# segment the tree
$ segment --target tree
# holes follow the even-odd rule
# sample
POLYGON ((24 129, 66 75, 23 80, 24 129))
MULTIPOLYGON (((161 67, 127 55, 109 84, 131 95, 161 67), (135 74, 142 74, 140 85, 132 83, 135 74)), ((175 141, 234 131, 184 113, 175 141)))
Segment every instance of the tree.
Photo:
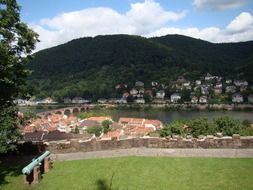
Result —
POLYGON ((145 92, 143 97, 146 103, 150 103, 152 100, 152 96, 151 98, 150 94, 146 93, 145 92))
POLYGON ((33 30, 29 29, 27 25, 20 20, 20 8, 15 0, 0 0, 0 69, 0 90, 1 88, 0 98, 0 152, 4 153, 15 148, 14 142, 18 139, 19 135, 18 129, 17 110, 13 101, 13 100, 19 96, 24 96, 24 92, 22 91, 22 87, 25 83, 25 80, 29 73, 29 70, 25 69, 25 65, 30 58, 31 60, 31 55, 32 51, 35 47, 35 45, 38 40, 38 36, 33 30))
POLYGON ((102 123, 103 128, 103 132, 106 133, 110 131, 111 131, 111 127, 110 127, 112 123, 110 120, 104 120, 102 123))
POLYGON ((92 126, 94 127, 90 127, 85 130, 90 134, 95 134, 96 137, 98 137, 102 134, 103 130, 103 127, 101 126, 92 126))

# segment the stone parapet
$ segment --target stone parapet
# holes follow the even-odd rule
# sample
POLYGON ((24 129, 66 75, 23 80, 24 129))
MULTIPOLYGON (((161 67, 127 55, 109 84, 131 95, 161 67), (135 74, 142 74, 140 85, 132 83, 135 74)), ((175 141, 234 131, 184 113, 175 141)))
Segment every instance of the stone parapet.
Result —
POLYGON ((176 136, 169 138, 146 137, 144 138, 133 138, 118 140, 114 139, 110 140, 99 140, 93 139, 84 141, 80 140, 60 141, 55 141, 47 142, 47 149, 52 153, 58 153, 81 152, 85 152, 105 150, 123 149, 143 147, 150 148, 211 148, 219 148, 223 149, 228 148, 237 149, 241 148, 245 149, 249 148, 253 148, 253 137, 241 137, 238 135, 234 135, 231 137, 218 137, 210 136, 198 138, 192 138, 188 137, 184 138, 182 137, 176 136))

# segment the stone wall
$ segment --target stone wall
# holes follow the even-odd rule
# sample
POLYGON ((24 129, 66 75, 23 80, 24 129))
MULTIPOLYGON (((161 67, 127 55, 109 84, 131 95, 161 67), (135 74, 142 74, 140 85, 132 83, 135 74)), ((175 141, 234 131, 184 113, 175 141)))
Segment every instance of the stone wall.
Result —
POLYGON ((233 137, 217 137, 209 136, 202 138, 184 138, 180 137, 166 138, 156 138, 152 137, 148 138, 135 138, 120 140, 115 139, 109 140, 98 140, 94 139, 86 141, 79 140, 61 141, 57 141, 47 142, 47 148, 50 152, 55 153, 83 152, 105 150, 122 149, 142 147, 151 148, 237 148, 253 148, 253 137, 241 137, 238 135, 233 135, 233 137))

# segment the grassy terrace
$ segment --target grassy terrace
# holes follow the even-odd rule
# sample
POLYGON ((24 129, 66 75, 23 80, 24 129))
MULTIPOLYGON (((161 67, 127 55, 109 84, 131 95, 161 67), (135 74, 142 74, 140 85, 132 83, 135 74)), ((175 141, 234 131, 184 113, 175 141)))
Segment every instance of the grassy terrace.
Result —
POLYGON ((22 166, 12 167, 0 164, 0 190, 6 190, 58 190, 132 190, 177 190, 192 189, 211 190, 218 189, 237 190, 241 189, 246 190, 253 190, 253 185, 252 181, 253 177, 253 159, 245 158, 178 158, 156 157, 124 157, 120 158, 100 159, 89 160, 69 161, 55 162, 53 170, 43 176, 43 180, 39 185, 32 187, 27 187, 23 185, 23 180, 21 173, 22 166))

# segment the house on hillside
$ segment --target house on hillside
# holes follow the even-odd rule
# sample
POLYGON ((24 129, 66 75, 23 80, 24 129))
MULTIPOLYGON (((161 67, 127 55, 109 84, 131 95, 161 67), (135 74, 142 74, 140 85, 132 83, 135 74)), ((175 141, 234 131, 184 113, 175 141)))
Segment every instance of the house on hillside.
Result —
POLYGON ((241 85, 240 88, 240 92, 243 92, 247 90, 247 86, 241 85))
POLYGON ((186 88, 192 87, 190 86, 191 84, 191 82, 189 81, 185 81, 182 85, 186 88))
POLYGON ((156 98, 160 99, 164 99, 165 95, 165 91, 163 90, 159 90, 161 91, 156 92, 156 98))
POLYGON ((72 103, 75 104, 79 104, 90 103, 90 101, 88 100, 86 100, 81 97, 76 97, 72 99, 72 103))
POLYGON ((104 104, 107 103, 108 100, 106 99, 99 99, 96 101, 100 104, 104 104))
POLYGON ((63 100, 64 104, 68 104, 72 103, 72 100, 71 99, 67 97, 68 98, 64 98, 63 100))
POLYGON ((207 73, 205 77, 205 80, 207 81, 214 80, 212 79, 216 78, 209 73, 207 73))
POLYGON ((135 86, 138 87, 144 87, 144 83, 140 81, 136 81, 135 86))
POLYGON ((196 86, 200 86, 201 84, 201 80, 196 80, 195 83, 196 86))
POLYGON ((154 87, 158 86, 158 83, 154 81, 151 82, 152 87, 154 87))
POLYGON ((225 83, 227 84, 231 84, 232 82, 232 80, 230 79, 226 79, 225 83))
POLYGON ((205 104, 209 101, 208 100, 207 96, 201 96, 199 99, 199 103, 204 104, 205 104))
POLYGON ((28 105, 27 104, 27 100, 23 99, 17 99, 13 101, 15 102, 14 103, 20 106, 28 105))
POLYGON ((192 96, 191 101, 191 103, 195 104, 198 103, 198 97, 196 96, 192 96))
POLYGON ((130 94, 134 97, 136 97, 138 94, 138 90, 137 90, 134 88, 130 90, 130 94))
POLYGON ((253 103, 253 94, 252 94, 248 96, 248 101, 249 103, 253 103))
POLYGON ((201 93, 204 95, 209 95, 209 91, 208 86, 203 86, 205 85, 201 86, 201 93))
POLYGON ((138 92, 139 94, 143 95, 145 91, 144 88, 140 88, 138 92))
POLYGON ((135 103, 140 104, 145 104, 145 100, 142 98, 136 98, 138 99, 134 100, 135 103))
POLYGON ((215 87, 214 89, 214 93, 217 95, 222 94, 222 88, 218 87, 215 87))
POLYGON ((124 92, 126 93, 123 93, 122 98, 126 99, 130 94, 128 92, 124 92))
POLYGON ((52 97, 48 97, 44 99, 40 102, 43 104, 54 104, 58 103, 51 98, 52 97))
POLYGON ((239 87, 242 86, 248 86, 248 82, 244 80, 235 80, 234 82, 235 86, 239 87))
POLYGON ((230 85, 232 86, 227 86, 226 89, 226 93, 235 93, 236 91, 236 86, 230 85))
POLYGON ((235 103, 243 103, 244 100, 242 95, 238 93, 234 94, 232 96, 232 102, 235 103))
POLYGON ((171 96, 171 103, 178 103, 179 100, 181 100, 181 95, 178 93, 173 93, 171 96))

